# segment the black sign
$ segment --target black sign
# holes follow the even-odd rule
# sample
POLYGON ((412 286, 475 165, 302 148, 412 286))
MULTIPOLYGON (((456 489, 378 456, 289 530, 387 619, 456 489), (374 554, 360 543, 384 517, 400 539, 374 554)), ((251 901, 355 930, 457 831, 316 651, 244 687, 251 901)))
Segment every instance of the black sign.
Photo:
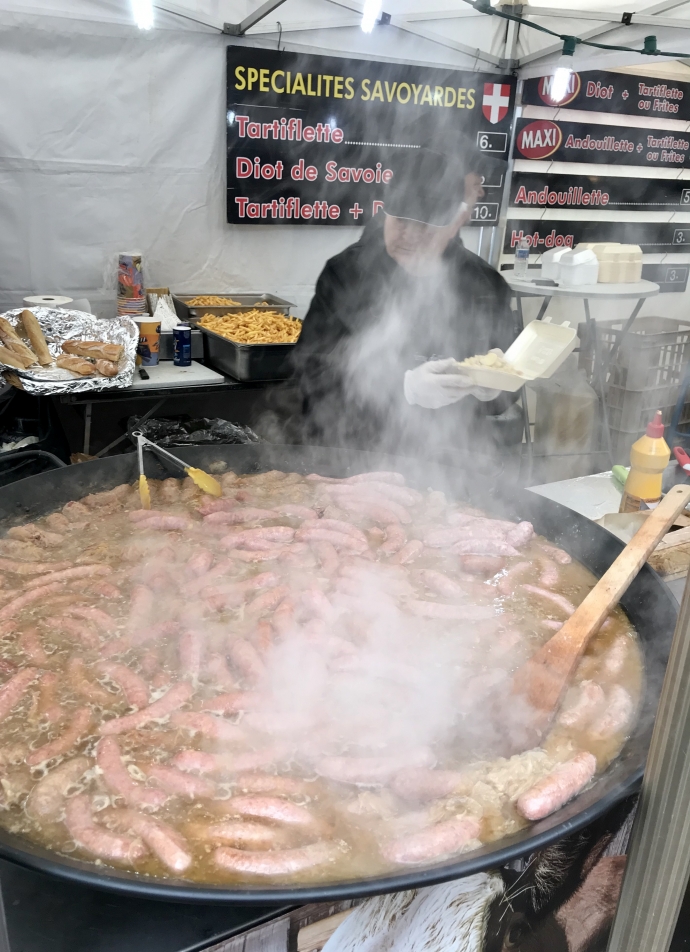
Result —
MULTIPOLYGON (((454 136, 460 131, 480 150, 507 161, 514 108, 516 82, 513 77, 236 47, 227 49, 227 219, 229 223, 260 224, 363 225, 385 205, 386 189, 410 151, 424 146, 451 149, 454 136)), ((474 211, 475 224, 497 223, 505 176, 496 162, 485 180, 485 199, 474 211)))
POLYGON ((690 253, 690 225, 659 222, 572 221, 509 219, 506 224, 503 253, 512 253, 521 238, 526 237, 533 252, 538 254, 553 248, 572 247, 582 242, 617 242, 639 245, 644 253, 690 253))
POLYGON ((522 97, 523 105, 552 106, 588 111, 690 120, 690 83, 652 79, 646 77, 599 71, 589 71, 579 74, 573 72, 565 99, 557 103, 551 98, 553 76, 549 76, 525 80, 522 97))
POLYGON ((665 262, 656 264, 643 264, 642 278, 659 284, 661 293, 674 293, 683 292, 687 289, 688 279, 690 272, 690 264, 671 264, 665 262))
POLYGON ((549 159, 570 162, 680 168, 690 167, 690 133, 663 130, 565 122, 540 119, 520 119, 518 123, 513 157, 535 160, 549 159))
POLYGON ((651 179, 632 177, 613 177, 561 175, 548 173, 514 172, 511 183, 510 204, 518 208, 591 209, 614 208, 624 210, 690 210, 690 180, 651 179))

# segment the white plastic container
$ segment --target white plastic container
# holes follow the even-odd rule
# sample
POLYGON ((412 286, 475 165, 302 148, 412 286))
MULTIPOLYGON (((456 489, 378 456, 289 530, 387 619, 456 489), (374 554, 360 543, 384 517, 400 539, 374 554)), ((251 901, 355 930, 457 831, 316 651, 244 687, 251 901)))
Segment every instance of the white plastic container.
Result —
POLYGON ((514 368, 514 372, 478 367, 469 367, 459 363, 458 371, 470 375, 476 384, 486 388, 510 392, 515 392, 531 380, 550 377, 558 369, 575 347, 577 342, 577 329, 569 327, 571 323, 553 324, 548 316, 542 321, 531 321, 504 355, 504 360, 514 368))
POLYGON ((558 281, 560 277, 560 264, 561 258, 571 249, 563 248, 553 249, 544 252, 541 258, 541 279, 548 280, 558 281))
POLYGON ((643 253, 639 245, 632 245, 610 242, 608 243, 584 243, 577 246, 576 251, 588 249, 595 253, 600 264, 598 283, 636 283, 640 281, 642 276, 643 253))
POLYGON ((559 264, 560 275, 559 279, 562 287, 577 287, 596 284, 599 276, 599 262, 595 253, 589 249, 577 249, 566 252, 561 258, 559 264))

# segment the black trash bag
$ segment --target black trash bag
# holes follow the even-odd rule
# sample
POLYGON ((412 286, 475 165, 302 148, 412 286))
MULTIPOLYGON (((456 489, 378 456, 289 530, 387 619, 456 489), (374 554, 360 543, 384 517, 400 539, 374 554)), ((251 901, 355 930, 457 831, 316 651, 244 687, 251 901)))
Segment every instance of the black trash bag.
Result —
POLYGON ((131 433, 138 430, 148 439, 163 447, 183 446, 192 444, 207 445, 230 444, 244 444, 261 442, 260 438, 251 428, 222 419, 189 419, 185 417, 173 418, 149 419, 140 424, 138 417, 132 417, 128 420, 127 429, 131 440, 136 442, 131 433))

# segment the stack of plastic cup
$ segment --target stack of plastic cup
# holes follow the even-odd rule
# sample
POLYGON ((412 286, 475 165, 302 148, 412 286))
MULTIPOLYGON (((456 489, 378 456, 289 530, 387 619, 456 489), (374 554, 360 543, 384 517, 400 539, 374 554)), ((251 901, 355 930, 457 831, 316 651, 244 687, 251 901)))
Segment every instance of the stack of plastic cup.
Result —
POLYGON ((143 274, 142 257, 141 253, 120 253, 119 258, 117 294, 118 315, 140 318, 147 313, 147 309, 143 274))

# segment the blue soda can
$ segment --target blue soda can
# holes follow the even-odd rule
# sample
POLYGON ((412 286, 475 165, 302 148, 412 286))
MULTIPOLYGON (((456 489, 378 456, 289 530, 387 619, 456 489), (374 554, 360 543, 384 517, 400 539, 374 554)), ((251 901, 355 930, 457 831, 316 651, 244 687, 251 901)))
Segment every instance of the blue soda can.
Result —
POLYGON ((191 365, 191 326, 180 324, 173 329, 174 343, 174 366, 185 367, 191 365))

